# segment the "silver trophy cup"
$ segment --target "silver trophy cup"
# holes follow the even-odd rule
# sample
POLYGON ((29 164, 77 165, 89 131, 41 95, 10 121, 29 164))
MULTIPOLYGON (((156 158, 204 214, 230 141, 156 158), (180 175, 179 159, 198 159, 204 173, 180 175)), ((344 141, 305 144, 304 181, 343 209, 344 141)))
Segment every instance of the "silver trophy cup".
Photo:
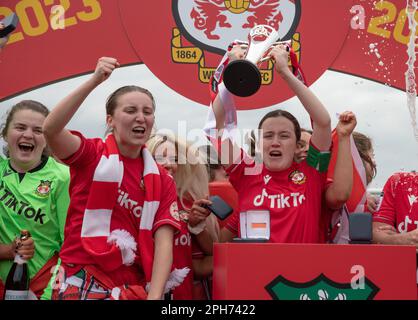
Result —
POLYGON ((258 25, 251 29, 248 38, 249 42, 245 58, 240 60, 235 60, 228 64, 224 71, 223 80, 227 89, 233 94, 237 96, 246 97, 253 95, 259 90, 262 80, 258 65, 265 61, 263 58, 269 51, 272 46, 278 39, 278 31, 267 25, 258 25))

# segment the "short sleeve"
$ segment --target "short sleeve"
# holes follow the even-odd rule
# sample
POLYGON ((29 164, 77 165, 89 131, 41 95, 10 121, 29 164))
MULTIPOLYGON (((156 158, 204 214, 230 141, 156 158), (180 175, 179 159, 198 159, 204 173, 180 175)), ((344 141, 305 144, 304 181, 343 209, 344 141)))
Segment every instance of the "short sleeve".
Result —
POLYGON ((80 167, 87 166, 94 162, 97 162, 97 158, 100 153, 101 156, 104 142, 100 139, 89 139, 85 138, 83 134, 77 131, 71 131, 72 134, 77 136, 81 139, 81 143, 79 148, 74 154, 69 157, 65 159, 61 159, 61 161, 71 167, 80 167))
POLYGON ((162 189, 160 203, 155 219, 153 227, 153 233, 160 227, 163 225, 171 225, 178 232, 181 228, 177 200, 177 196, 175 183, 172 177, 168 175, 166 171, 160 168, 161 179, 162 189))
POLYGON ((230 165, 226 170, 226 171, 229 176, 229 180, 236 190, 239 191, 241 183, 240 182, 244 176, 251 175, 260 174, 262 170, 262 166, 256 164, 253 158, 248 155, 241 149, 241 155, 238 162, 230 165))
POLYGON ((396 213, 394 203, 395 205, 394 198, 394 182, 393 176, 388 179, 383 189, 383 197, 381 200, 381 205, 378 211, 373 213, 373 222, 379 222, 391 225, 391 226, 395 226, 395 219, 396 213))

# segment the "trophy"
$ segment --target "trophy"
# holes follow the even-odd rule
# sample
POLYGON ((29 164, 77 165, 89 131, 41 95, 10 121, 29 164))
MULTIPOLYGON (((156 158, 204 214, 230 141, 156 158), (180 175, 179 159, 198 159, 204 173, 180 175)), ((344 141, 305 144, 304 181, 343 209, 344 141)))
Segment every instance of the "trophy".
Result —
POLYGON ((232 94, 243 97, 247 97, 252 95, 258 91, 261 85, 261 74, 258 67, 263 61, 268 60, 268 58, 264 58, 273 44, 275 44, 279 37, 278 32, 273 27, 266 25, 258 25, 251 29, 248 38, 249 42, 247 47, 246 56, 244 59, 236 60, 228 64, 224 71, 223 78, 226 87, 232 94))
POLYGON ((14 13, 13 13, 2 20, 0 22, 1 23, 4 25, 4 29, 0 30, 0 38, 6 37, 7 36, 16 29, 17 25, 19 20, 17 15, 14 13))

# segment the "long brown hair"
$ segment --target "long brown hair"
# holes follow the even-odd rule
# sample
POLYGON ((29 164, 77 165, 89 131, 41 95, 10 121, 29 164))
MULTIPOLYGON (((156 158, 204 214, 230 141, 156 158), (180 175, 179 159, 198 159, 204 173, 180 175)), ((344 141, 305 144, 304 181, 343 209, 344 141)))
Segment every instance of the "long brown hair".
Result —
POLYGON ((366 169, 366 175, 367 183, 368 185, 375 176, 376 176, 377 172, 377 168, 375 163, 371 157, 369 156, 370 150, 371 152, 373 148, 372 141, 369 137, 361 133, 355 131, 354 133, 353 131, 353 137, 356 147, 363 162, 364 163, 368 163, 373 171, 368 173, 366 169))

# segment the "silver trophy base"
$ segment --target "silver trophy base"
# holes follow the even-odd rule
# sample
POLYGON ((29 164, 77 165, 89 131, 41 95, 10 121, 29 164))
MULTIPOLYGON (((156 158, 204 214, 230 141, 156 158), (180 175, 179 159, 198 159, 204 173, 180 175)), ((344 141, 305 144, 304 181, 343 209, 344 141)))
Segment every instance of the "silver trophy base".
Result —
POLYGON ((252 95, 256 93, 259 89, 261 85, 261 74, 258 68, 254 64, 247 60, 235 60, 228 64, 224 71, 223 77, 223 81, 227 89, 233 94, 237 96, 243 97, 247 97, 252 95))

